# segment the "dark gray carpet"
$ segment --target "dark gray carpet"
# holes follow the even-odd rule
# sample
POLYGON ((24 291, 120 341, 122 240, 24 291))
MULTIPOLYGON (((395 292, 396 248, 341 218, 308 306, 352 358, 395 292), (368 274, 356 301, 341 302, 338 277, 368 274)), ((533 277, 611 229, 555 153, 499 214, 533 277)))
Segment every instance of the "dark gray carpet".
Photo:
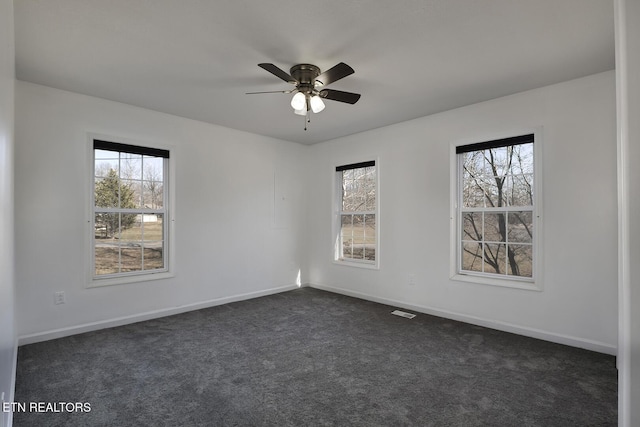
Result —
POLYGON ((481 426, 617 426, 617 376, 614 357, 421 314, 412 320, 391 315, 392 307, 304 287, 294 291, 130 325, 19 347, 16 402, 89 402, 90 413, 57 413, 15 412, 14 426, 481 426))

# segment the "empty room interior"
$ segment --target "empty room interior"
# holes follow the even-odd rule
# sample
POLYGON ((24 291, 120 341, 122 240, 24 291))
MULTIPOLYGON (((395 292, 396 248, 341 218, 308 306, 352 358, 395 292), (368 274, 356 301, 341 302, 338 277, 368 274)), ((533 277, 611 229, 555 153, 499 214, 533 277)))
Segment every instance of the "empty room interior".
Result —
POLYGON ((40 425, 532 425, 640 425, 640 171, 640 2, 636 0, 525 0, 291 1, 0 0, 0 390, 2 397, 0 427, 40 425))

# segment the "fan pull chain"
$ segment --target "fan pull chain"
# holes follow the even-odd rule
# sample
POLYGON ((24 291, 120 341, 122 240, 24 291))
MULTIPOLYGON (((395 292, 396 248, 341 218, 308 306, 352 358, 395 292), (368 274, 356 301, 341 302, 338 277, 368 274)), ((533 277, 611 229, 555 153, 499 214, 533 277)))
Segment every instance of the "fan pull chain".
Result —
POLYGON ((305 117, 305 124, 304 129, 306 132, 308 128, 307 127, 307 123, 310 123, 310 115, 308 110, 307 113, 305 117))

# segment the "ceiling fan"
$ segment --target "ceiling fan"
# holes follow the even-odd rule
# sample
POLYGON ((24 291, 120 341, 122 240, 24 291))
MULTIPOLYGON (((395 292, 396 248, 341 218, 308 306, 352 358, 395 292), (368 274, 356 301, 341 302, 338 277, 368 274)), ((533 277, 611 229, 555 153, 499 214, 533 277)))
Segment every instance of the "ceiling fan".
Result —
POLYGON ((261 63, 257 65, 288 83, 295 85, 295 89, 280 91, 250 92, 246 94, 281 93, 295 93, 291 101, 291 105, 295 114, 305 116, 305 131, 310 112, 317 113, 321 112, 325 107, 322 98, 350 104, 355 104, 360 98, 360 94, 325 88, 330 84, 354 73, 353 68, 342 62, 322 73, 319 67, 311 64, 297 64, 290 68, 290 75, 272 63, 261 63))

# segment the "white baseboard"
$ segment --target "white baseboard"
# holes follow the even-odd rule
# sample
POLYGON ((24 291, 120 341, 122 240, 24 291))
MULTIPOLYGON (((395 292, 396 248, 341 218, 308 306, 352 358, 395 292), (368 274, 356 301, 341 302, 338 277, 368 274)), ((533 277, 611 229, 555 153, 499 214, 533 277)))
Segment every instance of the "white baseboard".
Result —
POLYGON ((350 296, 370 301, 405 309, 409 309, 418 312, 489 328, 570 346, 580 348, 616 356, 618 347, 595 341, 546 331, 478 317, 436 308, 418 305, 392 299, 384 298, 332 286, 311 283, 307 285, 313 288, 350 296))
POLYGON ((150 311, 143 313, 73 326, 33 334, 23 335, 18 338, 18 345, 23 345, 35 343, 93 331, 130 324, 197 310, 230 303, 279 293, 299 288, 301 286, 295 285, 289 285, 280 287, 226 297, 175 307, 150 311))
MULTIPOLYGON (((614 346, 599 342, 512 324, 425 306, 417 305, 397 300, 375 296, 342 288, 314 283, 301 285, 319 289, 418 312, 521 335, 616 356, 618 349, 614 346)), ((215 299, 171 308, 163 309, 127 316, 21 336, 18 339, 18 345, 24 345, 107 328, 120 326, 201 309, 288 291, 299 288, 299 285, 288 285, 281 287, 215 299)))

